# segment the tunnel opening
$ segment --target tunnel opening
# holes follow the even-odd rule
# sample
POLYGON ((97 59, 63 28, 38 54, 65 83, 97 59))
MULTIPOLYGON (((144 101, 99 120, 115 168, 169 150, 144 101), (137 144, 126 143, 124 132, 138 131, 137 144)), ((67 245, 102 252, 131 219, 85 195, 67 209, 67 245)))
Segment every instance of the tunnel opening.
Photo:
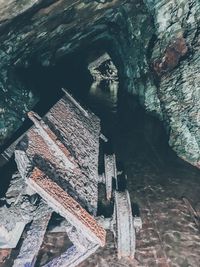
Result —
MULTIPOLYGON (((35 111, 42 116, 53 106, 63 94, 61 88, 65 88, 85 107, 90 109, 103 120, 103 126, 105 132, 108 127, 104 125, 108 125, 114 119, 110 118, 117 112, 118 102, 121 93, 122 75, 122 71, 120 67, 120 63, 119 56, 116 52, 113 42, 111 40, 101 39, 77 49, 74 52, 67 54, 55 62, 55 64, 48 66, 42 66, 41 62, 34 59, 30 60, 28 68, 21 67, 16 69, 16 73, 20 80, 26 87, 31 89, 35 95, 39 98, 39 102, 35 105, 34 110, 35 111), (91 63, 106 53, 110 58, 99 66, 99 71, 102 75, 101 79, 97 85, 95 84, 92 90, 92 86, 95 82, 95 79, 88 67, 90 63, 91 63), (108 65, 110 61, 117 71, 118 88, 114 88, 111 93, 110 87, 111 88, 112 77, 106 77, 106 64, 108 65)), ((27 119, 22 128, 24 129, 25 125, 29 126, 30 124, 27 119)))

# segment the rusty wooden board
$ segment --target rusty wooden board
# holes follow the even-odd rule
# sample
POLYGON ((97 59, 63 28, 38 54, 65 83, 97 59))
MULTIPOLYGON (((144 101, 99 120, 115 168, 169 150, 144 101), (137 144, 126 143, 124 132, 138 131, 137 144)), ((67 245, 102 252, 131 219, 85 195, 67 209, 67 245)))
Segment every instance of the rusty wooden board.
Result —
POLYGON ((38 193, 41 197, 47 201, 48 205, 52 207, 56 211, 68 220, 74 227, 78 229, 90 240, 94 243, 104 246, 105 244, 106 232, 88 212, 80 206, 80 204, 76 201, 66 192, 54 182, 45 175, 42 171, 35 167, 30 176, 27 180, 28 185, 38 193))

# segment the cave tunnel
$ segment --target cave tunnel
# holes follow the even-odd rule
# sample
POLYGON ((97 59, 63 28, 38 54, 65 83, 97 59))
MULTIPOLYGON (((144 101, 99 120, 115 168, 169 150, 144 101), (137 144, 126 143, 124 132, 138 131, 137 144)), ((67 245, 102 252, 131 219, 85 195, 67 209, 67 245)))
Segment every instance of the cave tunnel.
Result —
MULTIPOLYGON (((172 152, 168 145, 168 138, 163 125, 156 116, 147 114, 142 106, 138 97, 127 93, 124 81, 124 69, 123 71, 120 57, 112 41, 101 39, 91 44, 81 47, 57 60, 53 65, 47 66, 42 66, 41 62, 33 58, 29 62, 28 67, 20 67, 15 70, 17 76, 24 86, 31 89, 36 96, 40 99, 33 109, 42 116, 57 102, 64 93, 60 88, 65 88, 85 107, 90 109, 101 118, 102 122, 103 132, 114 140, 121 139, 121 134, 126 132, 129 135, 135 135, 132 140, 135 144, 137 150, 143 151, 148 154, 146 150, 150 151, 154 156, 155 165, 165 165, 163 161, 170 159, 174 160, 176 158, 175 153, 172 152), (91 87, 94 82, 94 78, 91 74, 88 68, 90 62, 103 55, 105 52, 108 53, 117 70, 117 76, 118 84, 114 100, 108 91, 109 86, 104 76, 95 92, 91 92, 91 87), (139 143, 142 147, 137 149, 139 143)), ((27 118, 23 125, 12 137, 6 144, 4 148, 10 144, 26 130, 30 127, 31 123, 27 118)), ((123 145, 115 145, 119 147, 123 145)))
MULTIPOLYGON (((180 199, 184 195, 191 197, 192 192, 185 187, 177 188, 178 181, 186 179, 189 172, 193 175, 192 183, 198 175, 196 170, 178 158, 168 145, 168 137, 163 125, 156 116, 146 113, 137 96, 132 96, 126 92, 123 82, 123 73, 118 66, 119 62, 115 53, 110 49, 113 45, 109 42, 102 41, 94 44, 86 49, 80 49, 60 59, 54 66, 44 67, 38 62, 31 61, 28 68, 21 68, 16 70, 20 80, 27 86, 31 88, 35 94, 38 94, 40 100, 33 109, 42 116, 62 97, 63 93, 62 88, 66 88, 86 109, 90 109, 101 118, 103 133, 110 139, 109 146, 104 147, 108 153, 115 152, 118 160, 117 166, 125 171, 128 177, 127 185, 129 189, 133 203, 132 208, 134 214, 143 216, 148 207, 155 216, 157 207, 156 206, 160 198, 165 202, 166 197, 171 196, 173 200, 174 195, 180 199), (99 57, 106 52, 109 54, 111 60, 118 71, 117 76, 118 86, 114 101, 110 93, 108 84, 104 77, 94 92, 91 92, 91 88, 94 82, 94 78, 91 74, 88 68, 89 63, 94 59, 99 57), (156 207, 153 212, 152 205, 156 207)), ((100 214, 108 217, 112 215, 113 207, 109 208, 106 203, 100 203, 100 214)), ((5 169, 5 174, 11 178, 14 168, 13 159, 5 169)), ((25 123, 17 134, 21 134, 26 128, 30 127, 30 122, 25 121, 25 123)), ((38 260, 38 265, 45 252, 41 251, 38 260)), ((51 224, 55 225, 55 220, 59 220, 59 216, 51 220, 51 224)), ((4 181, 6 185, 2 192, 3 193, 8 186, 8 181, 4 181)), ((69 240, 65 238, 65 241, 68 245, 69 240)))
MULTIPOLYGON (((137 217, 141 216, 144 224, 143 232, 139 233, 138 246, 136 250, 136 260, 140 263, 155 264, 150 266, 154 266, 158 259, 165 261, 178 263, 178 266, 191 266, 184 263, 187 237, 197 238, 200 243, 196 229, 193 233, 194 219, 188 211, 188 206, 184 204, 182 197, 189 199, 196 209, 199 204, 198 196, 200 187, 199 182, 199 170, 179 158, 169 145, 169 133, 166 126, 155 113, 146 111, 140 97, 127 91, 127 76, 122 57, 123 53, 112 39, 101 38, 97 36, 95 40, 89 44, 85 42, 73 51, 65 54, 47 66, 39 61, 39 56, 28 59, 28 65, 17 66, 14 71, 21 84, 30 89, 39 100, 33 108, 40 116, 45 115, 48 111, 64 94, 61 88, 67 89, 78 101, 83 107, 90 110, 100 117, 103 134, 109 139, 109 143, 102 148, 108 153, 115 153, 117 158, 117 166, 127 174, 126 186, 130 193, 133 215, 137 217), (149 248, 156 247, 156 256, 149 253, 144 254, 146 243, 147 241, 149 248), (98 67, 88 67, 102 56, 106 57, 98 67), (180 249, 180 256, 176 250, 176 246, 180 249), (182 234, 186 236, 181 238, 182 234), (162 255, 158 254, 160 250, 162 255)), ((4 197, 13 173, 16 169, 13 156, 11 161, 1 169, 2 179, 3 184, 0 189, 0 196, 4 197)), ((63 248, 56 238, 52 239, 47 235, 37 261, 38 267, 45 257, 50 258, 59 253, 52 248, 52 252, 50 256, 45 249, 49 242, 58 244, 59 249, 63 252, 63 248)), ((16 131, 2 148, 2 151, 33 124, 26 118, 22 126, 16 131)), ((101 203, 101 214, 108 218, 114 210, 105 210, 107 203, 101 203)), ((6 203, 0 200, 0 207, 6 203)), ((133 266, 128 262, 125 266, 133 266)), ((122 188, 126 185, 122 182, 122 188)), ((51 224, 55 223, 52 218, 51 224)), ((56 220, 61 219, 55 216, 56 220)), ((99 159, 101 164, 103 159, 99 159)))
MULTIPOLYGON (((64 93, 60 88, 65 88, 85 107, 90 109, 101 118, 103 131, 111 139, 113 144, 111 150, 123 148, 123 144, 117 144, 125 132, 130 137, 132 133, 134 137, 131 142, 135 144, 132 150, 135 155, 139 152, 146 154, 153 154, 152 164, 165 166, 163 161, 175 156, 168 146, 168 138, 161 122, 154 116, 148 115, 143 109, 137 96, 133 96, 127 93, 124 83, 123 70, 121 69, 120 60, 111 41, 104 40, 99 40, 93 44, 78 49, 74 52, 66 55, 57 61, 51 66, 43 66, 35 60, 30 60, 28 68, 17 68, 16 72, 20 80, 26 87, 31 88, 34 93, 39 97, 39 101, 33 109, 42 116, 55 104, 64 93), (105 54, 103 53, 108 53, 117 70, 117 87, 114 99, 109 89, 108 81, 103 77, 95 92, 91 90, 92 86, 95 80, 88 68, 90 62, 105 54), (116 149, 114 147, 116 142, 116 149)), ((12 138, 12 140, 19 136, 25 129, 30 127, 30 122, 27 118, 24 124, 12 138)))

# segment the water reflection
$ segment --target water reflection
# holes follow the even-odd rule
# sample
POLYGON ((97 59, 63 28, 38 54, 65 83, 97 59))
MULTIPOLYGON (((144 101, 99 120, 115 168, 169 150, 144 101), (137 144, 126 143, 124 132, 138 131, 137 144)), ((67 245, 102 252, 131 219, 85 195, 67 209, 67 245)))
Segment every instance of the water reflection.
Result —
POLYGON ((96 81, 93 83, 90 89, 88 94, 90 105, 94 107, 98 105, 100 105, 109 112, 114 113, 118 112, 117 111, 118 95, 118 86, 119 86, 118 82, 112 81, 103 80, 99 83, 96 81))
POLYGON ((93 82, 89 90, 89 101, 93 106, 100 105, 104 106, 104 108, 108 110, 112 113, 115 113, 117 110, 118 92, 119 86, 118 71, 111 58, 109 54, 105 52, 100 56, 91 60, 88 66, 88 69, 93 78, 93 82))

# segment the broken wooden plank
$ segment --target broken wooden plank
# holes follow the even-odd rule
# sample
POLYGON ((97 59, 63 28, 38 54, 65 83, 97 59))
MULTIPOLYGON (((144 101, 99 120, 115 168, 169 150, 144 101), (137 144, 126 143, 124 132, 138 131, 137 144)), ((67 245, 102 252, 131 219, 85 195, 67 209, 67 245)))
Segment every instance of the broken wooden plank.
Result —
POLYGON ((124 257, 128 257, 132 259, 134 258, 135 250, 135 232, 133 222, 132 212, 130 198, 128 191, 122 192, 117 192, 116 190, 115 195, 115 210, 116 222, 117 240, 118 258, 124 257))
POLYGON ((13 174, 7 191, 4 198, 0 199, 3 205, 1 205, 0 210, 0 248, 15 248, 17 245, 23 231, 26 225, 29 221, 28 216, 29 211, 32 212, 29 208, 30 206, 26 208, 25 213, 23 209, 21 209, 22 204, 26 206, 27 202, 28 203, 22 194, 25 192, 26 188, 25 182, 18 172, 13 174))
POLYGON ((105 244, 106 232, 86 210, 81 207, 79 203, 75 200, 57 184, 47 177, 42 171, 35 167, 29 178, 27 180, 28 185, 40 195, 43 199, 47 201, 48 205, 69 221, 75 228, 80 230, 86 237, 94 243, 98 243, 99 245, 104 246, 105 244))
POLYGON ((14 262, 13 267, 25 267, 23 266, 31 267, 35 266, 35 264, 40 247, 41 247, 48 224, 51 217, 51 213, 47 213, 40 218, 36 220, 33 220, 29 230, 28 229, 27 235, 22 244, 19 254, 14 262))
POLYGON ((51 261, 43 266, 44 267, 75 267, 86 259, 98 249, 99 245, 97 244, 90 244, 90 247, 87 249, 83 251, 80 250, 73 246, 70 248, 64 253, 59 257, 55 258, 51 261))
POLYGON ((95 59, 89 63, 88 68, 89 70, 93 71, 99 67, 105 62, 111 59, 111 58, 107 52, 105 52, 105 53, 95 59))

